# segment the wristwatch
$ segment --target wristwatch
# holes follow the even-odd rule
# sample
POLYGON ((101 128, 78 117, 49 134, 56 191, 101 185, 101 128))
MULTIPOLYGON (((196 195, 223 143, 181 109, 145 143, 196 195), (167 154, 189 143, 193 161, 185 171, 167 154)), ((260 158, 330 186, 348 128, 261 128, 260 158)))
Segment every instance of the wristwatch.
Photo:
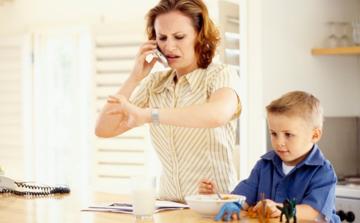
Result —
POLYGON ((158 108, 154 108, 152 109, 151 110, 151 117, 152 123, 156 125, 160 124, 159 117, 159 110, 158 108))

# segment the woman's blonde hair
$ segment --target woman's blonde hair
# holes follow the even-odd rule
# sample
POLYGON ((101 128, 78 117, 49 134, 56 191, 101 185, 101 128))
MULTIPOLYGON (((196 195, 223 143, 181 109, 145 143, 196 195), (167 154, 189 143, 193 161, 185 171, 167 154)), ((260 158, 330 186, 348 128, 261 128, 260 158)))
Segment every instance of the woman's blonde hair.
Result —
POLYGON ((195 51, 197 58, 197 65, 201 68, 207 68, 210 63, 211 63, 214 56, 216 48, 220 40, 220 35, 218 30, 212 21, 209 17, 208 11, 206 6, 202 0, 161 0, 158 4, 149 11, 146 17, 147 19, 146 31, 149 39, 156 39, 156 34, 154 26, 155 20, 158 15, 170 12, 171 11, 179 11, 191 19, 194 27, 197 32, 197 39, 195 45, 195 51))
POLYGON ((323 109, 320 104, 320 101, 313 95, 303 91, 293 91, 285 94, 278 99, 271 102, 266 108, 268 114, 275 114, 294 115, 299 116, 303 118, 314 126, 314 127, 322 129, 323 123, 323 109))

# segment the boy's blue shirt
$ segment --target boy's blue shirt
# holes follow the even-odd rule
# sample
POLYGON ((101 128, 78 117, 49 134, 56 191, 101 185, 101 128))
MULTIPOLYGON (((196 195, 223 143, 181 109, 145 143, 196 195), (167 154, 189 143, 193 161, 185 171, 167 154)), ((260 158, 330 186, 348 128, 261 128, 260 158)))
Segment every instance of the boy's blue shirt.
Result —
POLYGON ((249 205, 254 205, 261 199, 260 194, 265 192, 265 198, 270 199, 281 204, 286 199, 296 198, 297 204, 306 204, 311 206, 325 216, 326 220, 333 222, 341 222, 335 211, 335 190, 337 179, 335 172, 331 164, 324 156, 317 145, 315 144, 310 152, 304 160, 298 164, 286 176, 282 170, 282 161, 273 150, 263 155, 252 170, 249 178, 240 182, 232 192, 234 194, 238 194, 246 196, 246 200, 249 205))

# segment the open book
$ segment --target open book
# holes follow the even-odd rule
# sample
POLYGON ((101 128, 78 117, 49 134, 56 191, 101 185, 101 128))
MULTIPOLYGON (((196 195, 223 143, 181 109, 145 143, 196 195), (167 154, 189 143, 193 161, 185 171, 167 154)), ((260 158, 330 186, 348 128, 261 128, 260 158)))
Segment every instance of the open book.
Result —
MULTIPOLYGON (((133 207, 131 203, 110 203, 112 204, 99 205, 95 205, 89 206, 89 207, 82 210, 83 211, 95 211, 106 212, 127 213, 132 214, 133 210, 133 207)), ((169 201, 165 201, 157 200, 155 204, 155 213, 162 211, 173 210, 188 208, 189 208, 189 206, 185 204, 169 201)))

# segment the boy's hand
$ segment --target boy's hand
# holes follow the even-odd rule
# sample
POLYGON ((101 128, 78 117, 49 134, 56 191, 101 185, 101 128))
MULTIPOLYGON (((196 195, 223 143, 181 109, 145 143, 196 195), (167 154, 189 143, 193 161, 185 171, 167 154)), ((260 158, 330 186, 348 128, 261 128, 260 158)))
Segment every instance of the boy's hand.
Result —
POLYGON ((281 212, 276 206, 282 206, 282 204, 278 203, 275 202, 269 199, 264 199, 266 200, 260 201, 253 207, 253 211, 257 212, 259 214, 263 214, 263 211, 265 211, 265 215, 263 216, 267 216, 271 218, 275 218, 280 216, 281 212), (264 206, 264 201, 266 205, 265 204, 265 209, 264 206))
POLYGON ((215 183, 210 180, 206 179, 204 179, 200 181, 199 188, 199 194, 214 194, 216 190, 215 183))
POLYGON ((216 215, 215 220, 216 221, 218 221, 224 219, 225 221, 229 221, 232 219, 236 220, 240 219, 239 217, 241 206, 242 205, 238 202, 233 202, 229 203, 225 203, 221 208, 218 214, 216 215))

